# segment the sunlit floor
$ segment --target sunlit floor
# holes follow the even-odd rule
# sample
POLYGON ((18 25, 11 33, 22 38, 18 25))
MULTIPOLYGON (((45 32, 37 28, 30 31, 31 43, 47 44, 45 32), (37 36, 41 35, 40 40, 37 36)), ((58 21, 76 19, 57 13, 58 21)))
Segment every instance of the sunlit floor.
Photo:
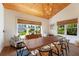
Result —
MULTIPOLYGON (((16 49, 12 47, 8 46, 9 47, 5 47, 2 51, 0 55, 1 56, 16 56, 16 49)), ((70 45, 70 51, 68 55, 69 56, 79 56, 79 47, 75 46, 71 44, 70 45)))

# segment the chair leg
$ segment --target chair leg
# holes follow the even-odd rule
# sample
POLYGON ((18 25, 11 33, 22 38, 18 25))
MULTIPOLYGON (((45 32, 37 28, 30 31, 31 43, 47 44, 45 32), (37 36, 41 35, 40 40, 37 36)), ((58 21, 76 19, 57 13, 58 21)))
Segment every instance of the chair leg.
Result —
POLYGON ((64 44, 62 42, 61 47, 61 53, 64 57, 64 51, 63 46, 64 44))
POLYGON ((60 55, 59 50, 57 46, 53 43, 58 53, 57 54, 59 57, 60 55))
POLYGON ((67 56, 70 51, 69 46, 69 45, 68 43, 67 46, 67 56))
POLYGON ((52 48, 49 52, 49 56, 52 56, 52 48))
POLYGON ((68 51, 66 47, 65 49, 66 55, 68 55, 68 51))
POLYGON ((61 50, 61 55, 64 56, 64 52, 65 51, 61 50))
POLYGON ((39 52, 40 56, 42 56, 41 52, 39 52))
POLYGON ((70 52, 69 45, 68 43, 67 48, 68 46, 68 52, 70 52))

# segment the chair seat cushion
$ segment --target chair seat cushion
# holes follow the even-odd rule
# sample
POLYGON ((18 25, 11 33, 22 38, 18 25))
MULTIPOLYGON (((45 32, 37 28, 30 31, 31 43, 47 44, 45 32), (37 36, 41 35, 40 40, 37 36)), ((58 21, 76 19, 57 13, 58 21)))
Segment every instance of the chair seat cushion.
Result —
POLYGON ((50 51, 50 49, 51 51, 50 46, 46 45, 48 46, 45 46, 38 50, 43 51, 50 51))

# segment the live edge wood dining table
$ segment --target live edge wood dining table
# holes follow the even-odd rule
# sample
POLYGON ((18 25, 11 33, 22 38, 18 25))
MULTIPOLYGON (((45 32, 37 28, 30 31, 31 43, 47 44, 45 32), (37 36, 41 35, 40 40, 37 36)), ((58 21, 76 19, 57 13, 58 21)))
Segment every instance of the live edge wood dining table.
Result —
POLYGON ((30 51, 41 48, 42 47, 51 43, 56 42, 59 40, 54 36, 49 36, 47 37, 42 37, 35 39, 30 39, 26 40, 25 44, 26 42, 26 45, 30 51))

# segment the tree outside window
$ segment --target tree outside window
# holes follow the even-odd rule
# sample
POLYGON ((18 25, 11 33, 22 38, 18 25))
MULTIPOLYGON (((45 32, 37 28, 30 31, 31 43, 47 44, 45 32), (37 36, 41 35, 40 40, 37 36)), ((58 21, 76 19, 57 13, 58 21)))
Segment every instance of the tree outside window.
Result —
POLYGON ((67 24, 67 35, 77 35, 77 24, 67 24))
POLYGON ((62 25, 58 25, 57 32, 58 30, 58 34, 64 34, 65 32, 65 30, 68 32, 66 32, 68 36, 69 35, 77 35, 77 24, 75 23, 71 23, 73 24, 68 24, 62 25), (65 29, 65 25, 66 25, 66 27, 65 29))
POLYGON ((65 31, 64 26, 65 25, 58 25, 57 32, 58 30, 58 34, 64 34, 65 31))
POLYGON ((41 26, 39 25, 25 24, 18 24, 18 31, 19 35, 26 35, 37 34, 41 34, 41 26))

